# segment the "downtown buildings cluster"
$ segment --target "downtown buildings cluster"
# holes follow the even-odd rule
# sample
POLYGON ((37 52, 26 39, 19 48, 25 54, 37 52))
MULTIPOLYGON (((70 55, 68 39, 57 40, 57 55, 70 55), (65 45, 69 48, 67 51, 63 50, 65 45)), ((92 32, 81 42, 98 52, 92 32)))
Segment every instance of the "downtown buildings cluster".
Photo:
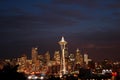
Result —
POLYGON ((17 59, 17 63, 15 63, 19 65, 18 72, 25 72, 27 74, 33 74, 44 73, 51 74, 51 73, 56 75, 60 75, 60 73, 65 74, 70 73, 74 71, 79 71, 79 67, 81 66, 82 67, 84 65, 88 65, 88 62, 93 60, 89 59, 88 60, 88 55, 87 53, 83 55, 81 53, 79 49, 76 50, 75 54, 70 54, 68 53, 68 49, 66 47, 66 43, 67 43, 64 39, 64 37, 62 37, 61 41, 57 42, 60 44, 61 50, 62 51, 55 51, 52 59, 51 56, 49 52, 47 52, 43 55, 40 55, 38 51, 38 48, 37 47, 33 47, 31 50, 31 58, 32 59, 28 60, 26 55, 24 55, 20 58, 17 59), (65 42, 65 46, 64 44, 65 42))
POLYGON ((92 61, 92 59, 89 59, 89 57, 87 53, 85 53, 82 55, 81 51, 78 49, 75 50, 77 51, 73 54, 69 54, 69 52, 67 48, 66 47, 67 43, 64 39, 64 37, 62 37, 61 41, 57 42, 60 44, 61 50, 62 51, 55 51, 53 56, 51 59, 51 56, 49 52, 49 51, 44 54, 43 55, 39 54, 38 49, 37 47, 33 47, 31 50, 31 59, 29 59, 28 60, 27 55, 24 55, 19 58, 13 59, 14 60, 5 59, 3 63, 3 61, 0 61, 0 69, 2 69, 2 67, 8 63, 14 66, 15 65, 19 65, 18 70, 16 71, 20 72, 24 72, 26 74, 49 74, 49 75, 51 74, 60 76, 66 74, 72 74, 77 73, 75 74, 80 74, 80 68, 82 68, 89 69, 92 73, 96 74, 97 73, 105 74, 106 73, 113 73, 111 72, 116 71, 120 72, 120 62, 116 62, 110 61, 106 59, 102 62, 99 63, 97 62, 92 61))

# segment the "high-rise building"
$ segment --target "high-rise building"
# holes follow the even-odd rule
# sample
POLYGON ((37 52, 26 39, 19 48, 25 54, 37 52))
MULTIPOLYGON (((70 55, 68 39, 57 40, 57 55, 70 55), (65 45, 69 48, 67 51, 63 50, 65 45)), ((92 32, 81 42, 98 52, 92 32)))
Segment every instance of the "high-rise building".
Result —
POLYGON ((71 53, 70 53, 69 57, 68 66, 68 71, 74 71, 75 63, 75 55, 71 53))
POLYGON ((85 53, 84 56, 84 61, 87 66, 90 60, 91 61, 93 60, 89 59, 89 58, 87 53, 85 53))
POLYGON ((70 62, 71 61, 75 61, 75 55, 74 54, 70 54, 69 57, 70 62))
POLYGON ((43 66, 45 63, 44 64, 45 60, 43 55, 38 55, 38 59, 40 62, 40 66, 43 66))
POLYGON ((80 50, 78 48, 76 51, 75 59, 75 63, 78 64, 82 65, 83 63, 83 56, 81 54, 80 50))
POLYGON ((69 48, 65 47, 65 54, 64 52, 65 58, 67 58, 69 57, 68 49, 69 48))
POLYGON ((25 69, 26 71, 27 65, 26 66, 27 60, 27 56, 25 54, 23 55, 19 58, 17 58, 17 64, 19 65, 18 70, 18 72, 24 72, 25 69))
POLYGON ((54 58, 57 64, 60 64, 60 52, 59 51, 55 51, 54 56, 54 58))
POLYGON ((32 49, 31 55, 32 53, 31 57, 32 55, 32 62, 35 63, 36 63, 37 59, 38 52, 38 48, 34 47, 32 49))
POLYGON ((45 54, 45 62, 48 64, 50 61, 50 54, 48 50, 45 54))

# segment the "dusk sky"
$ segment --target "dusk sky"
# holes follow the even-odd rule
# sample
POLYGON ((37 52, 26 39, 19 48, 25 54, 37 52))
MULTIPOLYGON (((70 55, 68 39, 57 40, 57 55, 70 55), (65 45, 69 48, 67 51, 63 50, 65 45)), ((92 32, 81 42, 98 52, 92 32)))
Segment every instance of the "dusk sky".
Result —
POLYGON ((19 57, 23 54, 25 54, 29 56, 31 55, 31 48, 37 46, 39 49, 39 54, 43 54, 48 51, 53 55, 54 51, 56 50, 60 50, 60 45, 59 47, 58 41, 60 41, 62 36, 64 36, 66 41, 68 42, 68 49, 69 53, 75 53, 76 49, 78 48, 83 52, 87 51, 90 58, 94 60, 102 60, 106 58, 113 60, 120 60, 120 0, 0 0, 0 59, 2 58, 6 58, 19 57))

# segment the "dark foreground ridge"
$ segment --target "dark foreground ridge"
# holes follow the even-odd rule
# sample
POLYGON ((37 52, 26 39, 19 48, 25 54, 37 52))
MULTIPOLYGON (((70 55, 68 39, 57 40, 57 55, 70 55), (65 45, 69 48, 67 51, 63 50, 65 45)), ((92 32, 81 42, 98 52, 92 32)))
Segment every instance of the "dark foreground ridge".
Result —
POLYGON ((12 66, 9 64, 8 64, 4 66, 3 69, 0 70, 0 80, 27 80, 27 79, 24 74, 25 73, 18 73, 17 71, 18 65, 14 66, 12 66))
MULTIPOLYGON (((56 77, 53 75, 49 75, 49 77, 45 79, 45 78, 41 80, 87 80, 93 79, 96 80, 107 80, 112 78, 112 75, 111 74, 101 75, 96 74, 92 74, 89 69, 87 69, 81 68, 80 71, 82 73, 79 74, 75 74, 78 76, 76 76, 69 74, 63 75, 63 77, 62 78, 58 77, 56 77)), ((28 80, 24 73, 21 73, 17 72, 17 69, 19 65, 13 66, 12 66, 9 64, 5 65, 0 71, 0 80, 28 80)), ((119 73, 115 80, 120 80, 120 78, 119 73)), ((34 79, 36 80, 40 80, 41 79, 34 79)))

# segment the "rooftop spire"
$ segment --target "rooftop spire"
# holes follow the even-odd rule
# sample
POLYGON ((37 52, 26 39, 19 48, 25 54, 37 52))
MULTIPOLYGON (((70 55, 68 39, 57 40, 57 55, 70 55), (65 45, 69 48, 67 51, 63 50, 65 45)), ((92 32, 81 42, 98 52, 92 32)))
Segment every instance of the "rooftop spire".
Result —
POLYGON ((80 51, 78 47, 76 51, 77 52, 79 52, 80 51))
POLYGON ((63 35, 61 41, 61 42, 65 42, 63 35))

